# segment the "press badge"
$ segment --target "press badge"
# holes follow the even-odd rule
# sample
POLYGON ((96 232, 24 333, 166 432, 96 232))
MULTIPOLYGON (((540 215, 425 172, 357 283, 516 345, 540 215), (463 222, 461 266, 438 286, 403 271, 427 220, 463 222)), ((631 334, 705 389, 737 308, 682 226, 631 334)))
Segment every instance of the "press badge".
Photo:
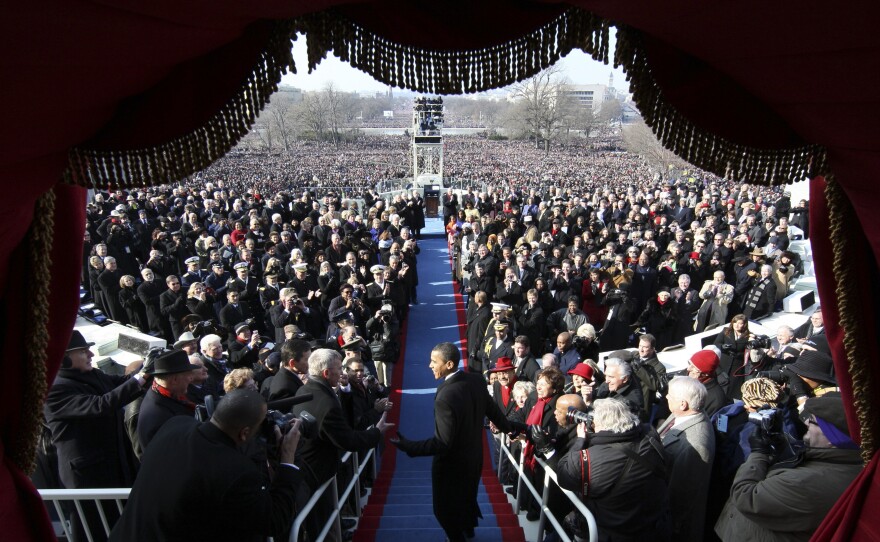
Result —
POLYGON ((719 432, 726 433, 728 426, 728 415, 719 415, 719 416, 716 422, 716 428, 719 432))

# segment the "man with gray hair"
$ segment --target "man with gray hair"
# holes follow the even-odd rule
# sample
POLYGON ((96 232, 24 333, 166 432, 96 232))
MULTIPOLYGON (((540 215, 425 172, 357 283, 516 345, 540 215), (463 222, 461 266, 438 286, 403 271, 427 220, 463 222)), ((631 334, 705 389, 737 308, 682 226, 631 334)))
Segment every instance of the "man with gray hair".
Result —
POLYGON ((627 404, 617 399, 597 399, 593 404, 592 429, 578 423, 577 434, 579 438, 569 452, 560 458, 556 472, 561 487, 579 494, 596 519, 598 531, 605 540, 668 540, 671 531, 666 479, 666 456, 658 435, 649 425, 640 423, 627 404), (589 440, 584 440, 589 430, 593 430, 589 440))
POLYGON ((605 359, 605 382, 599 386, 595 394, 596 399, 615 398, 627 404, 632 412, 638 416, 641 421, 646 422, 649 414, 645 408, 645 403, 639 380, 632 372, 631 364, 619 358, 611 357, 605 359))
MULTIPOLYGON (((293 413, 299 416, 305 411, 315 417, 315 430, 313 434, 303 438, 296 464, 303 472, 304 479, 312 493, 336 474, 340 467, 340 458, 344 451, 365 451, 378 445, 384 433, 395 424, 388 424, 384 412, 375 426, 361 431, 355 431, 347 422, 340 402, 334 390, 342 373, 342 359, 340 353, 330 349, 317 349, 312 352, 308 360, 309 380, 297 392, 295 396, 312 395, 312 399, 293 407, 293 413)), ((317 503, 315 513, 309 516, 306 528, 312 539, 316 539, 322 525, 332 511, 334 504, 331 493, 327 491, 317 503)))
POLYGON ((705 386, 696 379, 688 377, 677 377, 670 382, 667 400, 672 415, 660 426, 661 439, 670 460, 669 494, 674 540, 700 540, 703 536, 705 511, 715 449, 715 435, 709 419, 703 411, 707 393, 705 386))

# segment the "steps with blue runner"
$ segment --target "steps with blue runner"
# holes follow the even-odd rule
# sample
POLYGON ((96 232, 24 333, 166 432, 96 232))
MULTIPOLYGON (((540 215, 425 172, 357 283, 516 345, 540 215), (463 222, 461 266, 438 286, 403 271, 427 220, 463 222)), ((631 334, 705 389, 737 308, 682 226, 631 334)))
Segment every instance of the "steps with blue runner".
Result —
MULTIPOLYGON (((401 388, 399 403, 399 431, 409 439, 427 438, 434 433, 433 402, 437 383, 428 367, 431 349, 438 343, 446 341, 461 345, 465 325, 457 310, 455 288, 451 276, 448 250, 441 220, 429 220, 419 245, 418 268, 419 280, 418 293, 421 304, 410 308, 407 327, 402 384, 396 380, 393 385, 401 388)), ((359 542, 380 541, 395 541, 442 542, 447 538, 434 517, 431 487, 431 458, 410 458, 390 445, 384 454, 394 456, 383 462, 383 468, 373 486, 369 501, 359 522, 354 540, 359 542)), ((523 532, 501 487, 491 470, 488 454, 484 454, 484 474, 478 493, 478 501, 483 517, 475 531, 475 541, 516 542, 524 540, 523 532)), ((448 507, 459 503, 443 503, 448 507)))

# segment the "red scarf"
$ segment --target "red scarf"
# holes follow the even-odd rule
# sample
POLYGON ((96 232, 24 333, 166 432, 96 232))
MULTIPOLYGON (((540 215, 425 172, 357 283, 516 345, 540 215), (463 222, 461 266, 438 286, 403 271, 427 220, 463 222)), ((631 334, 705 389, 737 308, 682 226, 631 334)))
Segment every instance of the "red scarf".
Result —
POLYGON ((187 407, 190 411, 195 412, 196 405, 187 398, 186 395, 175 396, 167 389, 160 385, 155 381, 153 381, 151 389, 163 397, 169 398, 182 404, 187 407))
MULTIPOLYGON (((541 425, 545 406, 549 403, 552 397, 547 397, 545 398, 539 398, 527 417, 526 422, 527 425, 541 425)), ((530 441, 526 441, 523 451, 524 460, 524 464, 534 471, 537 462, 534 453, 534 446, 530 441)))
POLYGON ((500 386, 501 390, 502 403, 506 408, 509 404, 512 389, 515 382, 516 382, 516 377, 511 377, 510 381, 508 386, 500 386))

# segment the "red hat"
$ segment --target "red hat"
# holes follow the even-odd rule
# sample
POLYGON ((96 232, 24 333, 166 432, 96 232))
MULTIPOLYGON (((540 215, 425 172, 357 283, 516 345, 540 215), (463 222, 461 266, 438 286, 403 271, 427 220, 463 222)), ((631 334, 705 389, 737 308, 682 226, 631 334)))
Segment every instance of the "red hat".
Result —
POLYGON ((716 353, 710 350, 700 350, 691 356, 689 361, 700 370, 701 373, 707 374, 711 374, 715 372, 719 365, 719 359, 716 353))
POLYGON ((513 366, 511 358, 507 357, 499 357, 494 367, 490 368, 488 371, 490 373, 497 372, 501 372, 515 369, 515 367, 513 366))
POLYGON ((587 363, 578 363, 570 370, 568 372, 569 375, 577 375, 582 377, 586 380, 592 380, 593 376, 593 368, 587 363))
POLYGON ((700 259, 700 253, 698 252, 691 252, 689 256, 690 259, 700 259))

